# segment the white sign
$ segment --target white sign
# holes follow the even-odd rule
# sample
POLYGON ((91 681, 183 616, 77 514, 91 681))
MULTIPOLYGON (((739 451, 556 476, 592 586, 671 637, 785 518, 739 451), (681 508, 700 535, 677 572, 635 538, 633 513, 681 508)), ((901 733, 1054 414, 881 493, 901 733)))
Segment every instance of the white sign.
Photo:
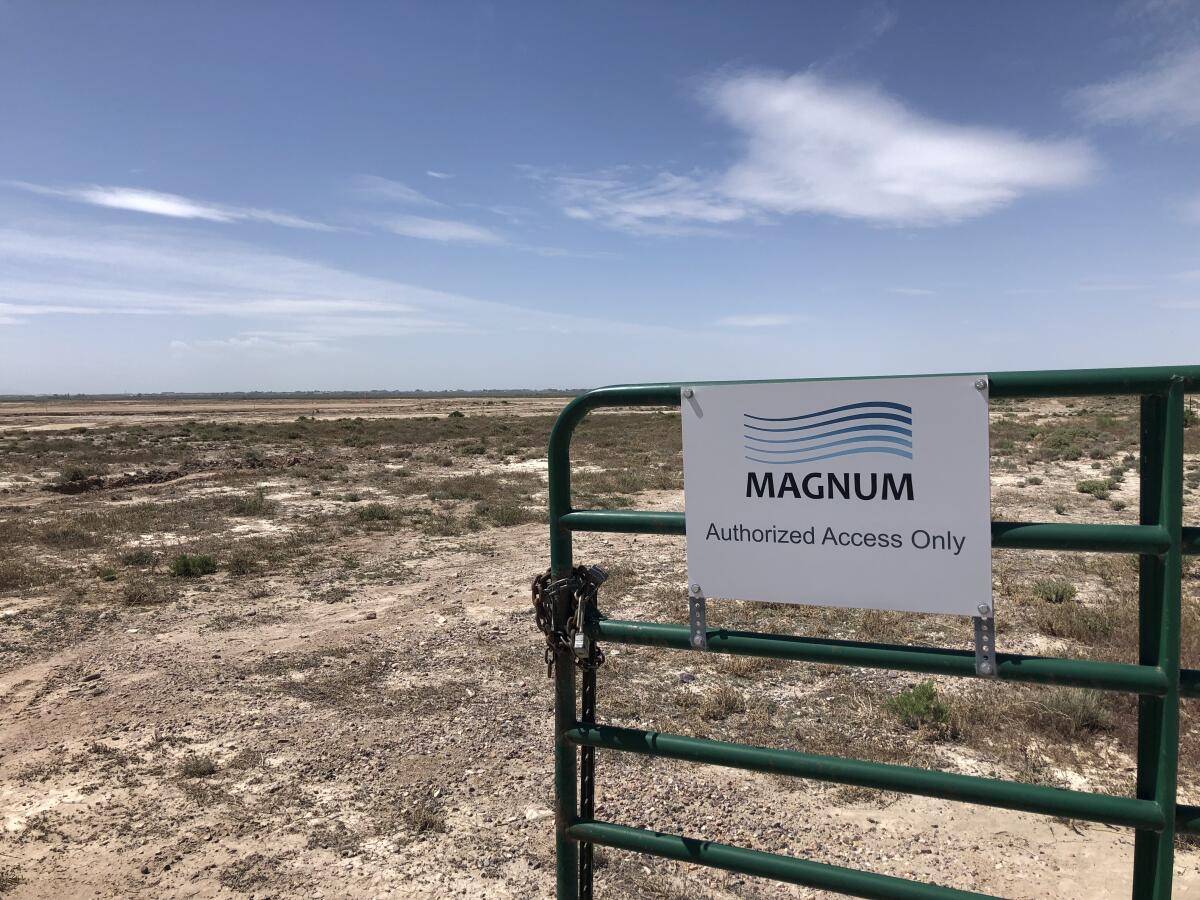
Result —
POLYGON ((712 385, 701 385, 685 390, 682 402, 687 548, 689 584, 704 597, 979 616, 981 603, 991 609, 990 505, 987 389, 983 375, 712 385))

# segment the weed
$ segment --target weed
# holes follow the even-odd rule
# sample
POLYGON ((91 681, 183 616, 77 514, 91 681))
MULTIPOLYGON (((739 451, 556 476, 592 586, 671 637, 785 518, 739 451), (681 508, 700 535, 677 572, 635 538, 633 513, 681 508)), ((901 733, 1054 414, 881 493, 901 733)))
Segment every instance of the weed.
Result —
POLYGON ((1065 579, 1056 578, 1038 580, 1033 586, 1032 591, 1033 596, 1041 600, 1051 603, 1062 603, 1074 599, 1077 593, 1075 586, 1065 579))
POLYGON ((446 829, 445 815, 435 802, 431 800, 425 799, 416 801, 412 805, 401 808, 397 817, 400 823, 410 832, 417 835, 432 833, 444 833, 446 829))
POLYGON ((101 581, 108 582, 116 581, 118 576, 116 570, 110 567, 102 567, 97 570, 97 576, 101 581))
POLYGON ((239 577, 254 574, 257 570, 257 556, 249 550, 239 548, 230 554, 227 564, 227 569, 230 575, 239 577))
POLYGON ((1049 688, 1033 706, 1032 722, 1043 728, 1067 738, 1074 738, 1082 734, 1090 734, 1111 728, 1111 708, 1109 699, 1101 692, 1069 688, 1049 688))
POLYGON ((1029 486, 1037 486, 1043 484, 1043 478, 1039 476, 1029 476, 1024 479, 1024 483, 1029 486))
POLYGON ((276 504, 266 499, 264 487, 257 487, 252 494, 233 497, 228 500, 228 509, 231 514, 237 516, 261 516, 270 515, 274 510, 276 504))
POLYGON ((199 577, 214 574, 218 567, 214 557, 206 554, 199 554, 191 555, 184 553, 173 558, 170 564, 171 575, 178 577, 199 577))
POLYGON ((127 605, 140 606, 156 604, 171 599, 170 595, 154 582, 145 578, 138 578, 125 584, 122 591, 122 599, 127 605))
POLYGON ((948 709, 938 696, 936 688, 931 680, 887 698, 884 704, 886 709, 893 714, 907 727, 915 729, 930 725, 940 726, 946 723, 948 716, 948 709))
POLYGON ((1112 490, 1116 488, 1115 482, 1111 479, 1089 479, 1079 481, 1075 487, 1078 492, 1090 495, 1097 499, 1102 500, 1108 499, 1112 490))
POLYGON ((158 559, 157 555, 153 550, 143 547, 138 547, 120 554, 119 559, 122 565, 133 567, 139 567, 152 566, 156 564, 158 559))
POLYGON ((49 581, 50 573, 43 567, 38 567, 18 558, 10 557, 0 557, 0 591, 13 591, 37 587, 49 581))
POLYGON ((702 718, 708 720, 721 720, 736 712, 741 712, 745 710, 745 701, 740 691, 727 685, 721 685, 704 695, 699 708, 699 713, 702 718))
POLYGON ((378 502, 371 502, 355 510, 355 518, 361 522, 378 522, 394 520, 398 518, 397 510, 378 502))
POLYGON ((179 773, 183 778, 201 779, 211 777, 219 770, 215 762, 210 756, 192 753, 187 755, 179 764, 179 773))

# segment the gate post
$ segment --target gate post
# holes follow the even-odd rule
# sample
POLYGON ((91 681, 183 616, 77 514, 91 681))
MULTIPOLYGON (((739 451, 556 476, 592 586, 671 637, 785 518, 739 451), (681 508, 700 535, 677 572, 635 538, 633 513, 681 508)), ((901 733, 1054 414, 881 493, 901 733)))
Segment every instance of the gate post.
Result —
MULTIPOLYGON (((575 746, 566 740, 566 733, 576 726, 576 685, 574 660, 570 649, 555 651, 554 668, 554 747, 556 900, 578 900, 579 876, 579 845, 567 837, 567 829, 577 821, 577 752, 575 746)), ((569 577, 573 567, 572 534, 561 525, 560 517, 570 511, 570 468, 569 449, 571 434, 581 410, 575 417, 568 413, 579 404, 578 398, 560 414, 551 433, 548 448, 548 511, 550 538, 550 564, 553 579, 569 577)), ((556 599, 554 628, 564 630, 572 612, 570 592, 560 590, 556 599)))
POLYGON ((1173 876, 1177 766, 1178 754, 1182 552, 1182 496, 1184 384, 1175 378, 1165 394, 1146 395, 1141 402, 1140 523, 1163 527, 1170 537, 1170 547, 1163 556, 1140 555, 1139 562, 1139 664, 1159 668, 1166 674, 1167 690, 1165 697, 1140 696, 1138 708, 1137 798, 1158 802, 1164 814, 1165 826, 1161 832, 1138 830, 1135 834, 1133 900, 1170 900, 1173 876))

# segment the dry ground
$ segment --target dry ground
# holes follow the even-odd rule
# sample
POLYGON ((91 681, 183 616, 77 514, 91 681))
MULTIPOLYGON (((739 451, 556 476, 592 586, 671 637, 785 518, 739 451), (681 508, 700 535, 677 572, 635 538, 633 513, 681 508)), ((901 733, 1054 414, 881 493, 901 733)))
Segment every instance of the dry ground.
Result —
MULTIPOLYGON (((546 565, 544 440, 559 400, 480 398, 264 407, 261 403, 0 408, 0 889, 7 897, 395 897, 550 898, 553 877, 550 760, 551 692, 528 600, 528 579, 546 565)), ((1112 695, 611 647, 600 684, 600 718, 630 725, 1126 794, 1132 790, 1133 703, 1112 695)), ((600 753, 598 804, 601 817, 1013 897, 1110 898, 1127 897, 1132 843, 1129 831, 871 791, 600 753)), ((1137 505, 1136 424, 1125 401, 997 403, 993 416, 993 506, 998 519, 1133 522, 1137 505)), ((1135 566, 1125 556, 995 553, 1000 649, 1133 660, 1136 640, 1135 566)), ((593 416, 578 442, 578 505, 681 508, 678 416, 656 412, 593 416)), ((601 600, 607 614, 651 620, 685 620, 683 543, 670 537, 579 536, 576 558, 614 571, 601 600)), ((764 630, 968 647, 969 625, 952 618, 713 603, 711 621, 764 630)), ((647 899, 816 897, 819 893, 602 850, 597 896, 647 899)), ((1184 664, 1200 666, 1197 572, 1188 564, 1184 664)), ((1196 724, 1188 709, 1183 728, 1182 796, 1198 801, 1196 724)), ((1188 520, 1199 522, 1200 426, 1188 430, 1188 520)), ((1200 896, 1200 856, 1179 848, 1176 897, 1200 896)))

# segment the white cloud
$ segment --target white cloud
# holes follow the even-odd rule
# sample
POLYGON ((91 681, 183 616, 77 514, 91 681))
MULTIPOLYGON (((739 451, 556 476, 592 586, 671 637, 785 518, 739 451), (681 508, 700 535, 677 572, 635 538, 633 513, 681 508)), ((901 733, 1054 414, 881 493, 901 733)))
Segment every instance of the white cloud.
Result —
POLYGON ((725 172, 681 176, 664 172, 648 179, 633 179, 629 170, 550 176, 565 213, 572 218, 595 221, 627 232, 671 234, 767 216, 817 213, 890 225, 931 225, 958 221, 998 210, 1031 191, 1075 186, 1086 182, 1098 164, 1088 145, 1078 141, 1036 141, 1011 131, 949 123, 916 113, 873 87, 838 85, 812 74, 787 76, 746 73, 714 78, 702 95, 720 118, 743 136, 742 154, 725 172))
POLYGON ((1162 55, 1140 70, 1075 91, 1070 98, 1089 120, 1104 124, 1149 124, 1168 133, 1200 125, 1200 46, 1189 50, 1173 51, 1162 55))
POLYGON ((413 205, 441 207, 445 205, 401 182, 375 175, 361 174, 353 177, 354 187, 358 193, 377 198, 413 205))
POLYGON ((723 317, 717 320, 716 325, 739 328, 759 328, 779 326, 790 324, 797 320, 795 316, 772 314, 759 314, 755 315, 735 315, 723 317))
POLYGON ((721 197, 704 178, 661 173, 642 184, 630 184, 626 179, 628 170, 612 170, 592 175, 562 175, 553 177, 557 195, 567 216, 576 219, 597 221, 612 228, 638 234, 673 235, 691 233, 715 226, 726 225, 746 218, 750 213, 744 206, 721 197))
POLYGON ((42 195, 59 197, 90 205, 180 219, 194 219, 226 223, 249 221, 263 222, 293 228, 328 231, 335 230, 332 226, 284 213, 250 207, 237 207, 214 204, 174 194, 127 187, 94 185, 70 187, 54 187, 17 181, 7 181, 6 185, 42 195))
POLYGON ((814 212, 891 224, 934 224, 974 217, 1008 205, 1024 193, 1037 189, 1068 187, 1084 182, 1096 165, 1089 148, 1077 142, 1037 142, 1008 131, 947 123, 915 113, 874 88, 831 84, 813 75, 778 76, 749 74, 718 80, 707 91, 716 110, 745 136, 745 155, 724 174, 719 185, 724 195, 776 213, 814 212))
POLYGON ((399 235, 442 242, 455 242, 481 244, 499 244, 505 241, 500 235, 489 229, 461 221, 429 218, 416 216, 399 216, 387 218, 380 222, 383 227, 399 235))
POLYGON ((442 180, 454 178, 454 174, 433 170, 427 170, 425 174, 429 177, 442 180))

